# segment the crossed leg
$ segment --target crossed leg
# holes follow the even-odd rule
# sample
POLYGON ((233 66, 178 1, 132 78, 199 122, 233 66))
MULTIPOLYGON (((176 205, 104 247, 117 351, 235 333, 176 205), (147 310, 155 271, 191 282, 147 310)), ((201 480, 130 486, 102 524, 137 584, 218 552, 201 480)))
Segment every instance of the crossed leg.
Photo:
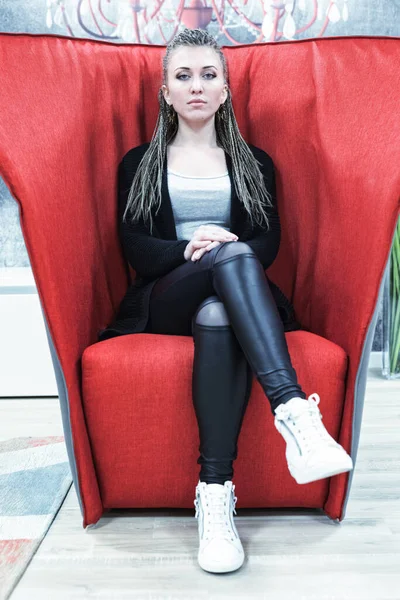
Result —
POLYGON ((195 346, 193 370, 193 399, 200 432, 200 455, 198 463, 202 465, 201 475, 207 482, 222 483, 233 476, 232 463, 237 455, 237 441, 250 394, 253 372, 261 385, 270 403, 272 414, 278 405, 296 396, 306 398, 298 382, 288 351, 283 325, 262 266, 252 249, 244 242, 226 242, 213 249, 196 262, 188 261, 159 280, 153 289, 150 305, 148 332, 181 335, 193 335, 195 346))

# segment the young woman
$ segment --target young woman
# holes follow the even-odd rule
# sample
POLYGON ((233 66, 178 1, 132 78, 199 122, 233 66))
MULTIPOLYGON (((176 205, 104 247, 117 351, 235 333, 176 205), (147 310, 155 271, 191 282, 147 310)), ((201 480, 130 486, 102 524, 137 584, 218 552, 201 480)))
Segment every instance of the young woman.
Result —
POLYGON ((266 152, 245 142, 237 126, 230 95, 225 57, 214 38, 204 31, 185 29, 172 40, 163 59, 163 84, 159 92, 160 112, 151 142, 130 149, 119 166, 119 212, 121 241, 127 259, 136 273, 136 279, 125 295, 115 321, 99 334, 100 340, 119 335, 141 332, 175 335, 193 335, 195 347, 193 370, 193 403, 199 427, 201 467, 195 501, 200 543, 198 561, 203 569, 213 572, 233 571, 243 565, 244 553, 233 518, 236 501, 233 482, 233 461, 237 458, 237 442, 255 374, 270 403, 275 425, 286 441, 286 456, 290 473, 298 483, 306 483, 353 469, 351 457, 328 433, 321 421, 318 393, 307 397, 299 383, 288 352, 284 331, 300 329, 289 301, 264 273, 277 256, 280 240, 280 223, 276 199, 274 165, 266 152))

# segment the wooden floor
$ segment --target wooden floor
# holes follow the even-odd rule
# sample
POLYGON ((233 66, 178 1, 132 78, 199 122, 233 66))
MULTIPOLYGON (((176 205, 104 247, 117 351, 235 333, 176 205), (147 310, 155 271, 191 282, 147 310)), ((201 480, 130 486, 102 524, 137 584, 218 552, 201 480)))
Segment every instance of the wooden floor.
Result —
MULTIPOLYGON (((12 595, 11 600, 96 598, 113 599, 206 599, 255 598, 273 600, 400 600, 400 381, 388 381, 382 378, 379 368, 369 370, 359 451, 346 516, 342 523, 335 523, 320 511, 300 509, 264 510, 241 509, 235 520, 246 555, 245 563, 238 571, 225 574, 214 574, 203 571, 197 564, 198 533, 194 510, 170 511, 163 510, 110 512, 104 515, 96 529, 84 531, 75 492, 72 488, 49 531, 12 595)), ((58 400, 21 399, 17 400, 0 400, 0 438, 4 439, 20 435, 63 435, 58 400)))

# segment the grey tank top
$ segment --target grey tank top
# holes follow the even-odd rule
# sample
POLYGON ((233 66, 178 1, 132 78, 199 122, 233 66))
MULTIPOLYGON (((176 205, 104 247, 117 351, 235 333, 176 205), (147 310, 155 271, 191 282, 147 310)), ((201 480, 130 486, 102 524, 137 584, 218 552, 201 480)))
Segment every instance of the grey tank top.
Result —
POLYGON ((230 206, 231 188, 229 172, 219 176, 205 177, 193 177, 182 175, 168 169, 168 188, 174 216, 178 240, 190 240, 194 231, 202 224, 214 224, 230 231, 230 206))

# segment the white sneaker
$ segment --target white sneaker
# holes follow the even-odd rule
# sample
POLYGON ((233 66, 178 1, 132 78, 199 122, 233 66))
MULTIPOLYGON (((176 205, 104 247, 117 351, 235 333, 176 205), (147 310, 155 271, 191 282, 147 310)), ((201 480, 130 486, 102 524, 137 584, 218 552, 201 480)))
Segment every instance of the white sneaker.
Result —
POLYGON ((206 571, 218 573, 234 571, 241 567, 244 561, 244 552, 233 518, 233 511, 236 515, 235 505, 238 498, 234 494, 235 485, 229 479, 223 484, 208 484, 199 480, 196 489, 196 498, 194 502, 196 509, 195 517, 198 518, 199 545, 198 558, 199 565, 206 571))
POLYGON ((329 477, 352 470, 353 463, 351 458, 340 444, 335 441, 322 424, 322 416, 318 406, 320 399, 318 393, 313 393, 306 399, 298 397, 292 398, 289 402, 280 404, 275 410, 276 415, 274 421, 275 426, 287 442, 286 455, 289 471, 298 484, 304 484, 329 477))

